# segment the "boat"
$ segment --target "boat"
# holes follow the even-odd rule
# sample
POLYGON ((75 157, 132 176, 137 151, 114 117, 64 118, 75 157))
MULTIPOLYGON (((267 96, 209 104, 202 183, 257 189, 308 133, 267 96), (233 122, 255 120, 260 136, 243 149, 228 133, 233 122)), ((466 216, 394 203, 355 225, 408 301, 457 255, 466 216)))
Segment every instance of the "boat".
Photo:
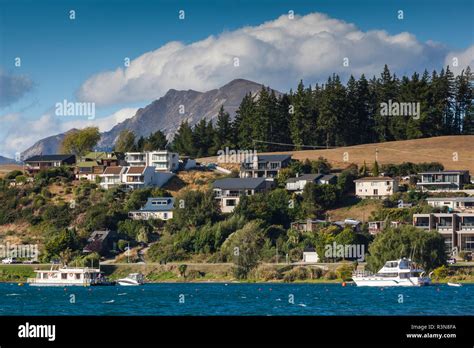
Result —
POLYGON ((449 282, 446 284, 449 286, 456 287, 460 287, 463 285, 459 283, 455 283, 449 282))
POLYGON ((404 286, 420 286, 429 285, 431 281, 430 277, 424 277, 425 273, 423 269, 417 268, 413 262, 409 259, 403 258, 395 261, 387 261, 383 267, 375 274, 368 272, 354 272, 352 278, 357 286, 370 286, 381 287, 404 286))
POLYGON ((122 278, 117 280, 117 283, 122 286, 134 286, 143 285, 144 283, 144 278, 143 274, 139 273, 132 273, 127 276, 128 277, 122 278))
POLYGON ((107 280, 107 279, 99 269, 86 267, 71 267, 56 265, 52 265, 49 270, 35 270, 36 275, 35 278, 28 278, 27 283, 31 286, 85 286, 114 285, 114 283, 107 280))

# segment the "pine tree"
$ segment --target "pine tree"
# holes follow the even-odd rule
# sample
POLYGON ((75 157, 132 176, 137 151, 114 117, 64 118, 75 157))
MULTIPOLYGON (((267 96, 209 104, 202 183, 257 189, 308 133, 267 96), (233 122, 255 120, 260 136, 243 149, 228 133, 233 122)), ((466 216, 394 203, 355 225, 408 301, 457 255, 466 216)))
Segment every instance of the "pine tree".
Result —
POLYGON ((253 120, 255 116, 256 110, 256 104, 251 94, 249 92, 243 99, 236 113, 232 126, 234 142, 237 148, 244 150, 248 150, 253 149, 252 132, 253 134, 253 120))
POLYGON ((230 121, 230 115, 225 111, 222 105, 218 113, 213 138, 213 143, 212 154, 217 153, 217 151, 222 150, 226 147, 232 148, 233 139, 231 119, 230 121))
POLYGON ((193 132, 187 121, 181 122, 181 124, 173 140, 172 149, 177 152, 181 155, 195 156, 196 152, 194 145, 193 132))

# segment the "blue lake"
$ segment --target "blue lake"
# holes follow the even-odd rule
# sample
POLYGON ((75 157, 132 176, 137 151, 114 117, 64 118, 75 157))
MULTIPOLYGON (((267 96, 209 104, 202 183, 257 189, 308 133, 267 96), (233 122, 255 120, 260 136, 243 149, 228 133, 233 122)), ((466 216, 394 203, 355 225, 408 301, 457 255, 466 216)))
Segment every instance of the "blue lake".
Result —
POLYGON ((320 315, 324 316, 339 315, 345 316, 364 315, 474 315, 474 285, 465 285, 461 287, 450 287, 446 285, 436 285, 418 288, 380 288, 358 287, 350 285, 343 287, 339 284, 230 284, 174 283, 148 284, 138 287, 122 287, 118 286, 85 288, 81 287, 39 287, 21 286, 11 283, 0 283, 0 315, 110 315, 114 316, 137 315, 261 315, 320 315))

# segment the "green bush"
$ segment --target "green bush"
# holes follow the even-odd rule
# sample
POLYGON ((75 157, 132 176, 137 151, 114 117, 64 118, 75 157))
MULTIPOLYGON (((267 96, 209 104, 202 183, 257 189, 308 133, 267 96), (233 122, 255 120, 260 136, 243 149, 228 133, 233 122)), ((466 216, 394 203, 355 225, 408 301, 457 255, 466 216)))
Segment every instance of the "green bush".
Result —
POLYGON ((348 263, 346 264, 344 264, 337 267, 336 272, 337 277, 345 281, 348 280, 350 280, 352 277, 352 273, 354 269, 353 265, 348 263))
POLYGON ((435 278, 437 280, 445 279, 449 274, 449 270, 444 264, 443 266, 436 268, 433 272, 433 278, 435 278))

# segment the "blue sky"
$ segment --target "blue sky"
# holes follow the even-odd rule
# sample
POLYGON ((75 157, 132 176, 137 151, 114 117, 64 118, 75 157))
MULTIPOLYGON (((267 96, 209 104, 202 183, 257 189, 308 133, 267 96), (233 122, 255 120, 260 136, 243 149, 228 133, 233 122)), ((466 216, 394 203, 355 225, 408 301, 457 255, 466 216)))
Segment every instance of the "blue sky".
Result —
MULTIPOLYGON (((15 149, 22 151, 36 140, 62 131, 70 125, 80 125, 79 120, 75 123, 59 118, 44 116, 54 111, 54 104, 65 99, 97 102, 97 120, 121 111, 113 121, 132 116, 134 110, 163 95, 169 88, 202 90, 218 87, 234 77, 244 77, 283 90, 294 87, 300 77, 311 83, 324 80, 331 72, 373 75, 386 59, 398 73, 408 73, 425 67, 438 69, 447 62, 450 55, 461 56, 462 66, 472 62, 470 47, 474 44, 474 2, 470 0, 445 1, 379 0, 353 1, 281 1, 275 0, 255 1, 142 1, 44 1, 0 0, 0 119, 3 125, 0 130, 0 155, 13 156, 15 149), (323 28, 330 36, 317 38, 307 56, 315 32, 309 32, 300 38, 291 27, 294 22, 282 21, 276 23, 279 33, 275 38, 267 38, 274 34, 273 24, 267 26, 263 35, 257 27, 268 21, 275 21, 290 10, 303 17, 313 13, 324 13, 329 19, 323 28), (303 53, 286 62, 280 50, 287 40, 279 34, 293 36, 286 50, 296 47, 303 53), (347 56, 356 63, 344 71, 324 61, 329 54, 338 63, 340 57, 347 56), (123 65, 124 57, 129 57, 140 72, 131 72, 129 77, 113 76, 116 69, 126 70, 123 65), (224 59, 238 55, 243 50, 241 70, 232 70, 226 66, 219 66, 224 59), (179 41, 181 46, 172 47, 170 54, 158 50, 171 41, 179 41), (213 35, 213 42, 204 42, 206 49, 197 49, 192 45, 213 35), (26 138, 19 125, 27 125, 35 133, 26 138), (360 34, 384 30, 386 34, 368 35, 359 41, 360 34), (76 20, 69 20, 69 10, 76 10, 76 20), (185 20, 178 19, 178 10, 185 10, 185 20), (404 10, 404 20, 397 19, 397 10, 404 10), (166 65, 158 67, 149 60, 164 61, 166 65), (253 40, 264 40, 265 51, 253 40), (16 56, 21 58, 21 67, 14 66, 16 56), (271 62, 258 66, 253 60, 271 62), (154 52, 149 59, 142 56, 148 52, 154 52), (193 63, 194 58, 203 59, 201 63, 193 63), (241 28, 252 27, 250 34, 241 28), (116 85, 118 90, 106 91, 116 85), (375 56, 363 55, 364 50, 375 56), (387 55, 379 53, 377 47, 387 55)), ((321 17, 298 21, 301 33, 320 24, 321 17)))

